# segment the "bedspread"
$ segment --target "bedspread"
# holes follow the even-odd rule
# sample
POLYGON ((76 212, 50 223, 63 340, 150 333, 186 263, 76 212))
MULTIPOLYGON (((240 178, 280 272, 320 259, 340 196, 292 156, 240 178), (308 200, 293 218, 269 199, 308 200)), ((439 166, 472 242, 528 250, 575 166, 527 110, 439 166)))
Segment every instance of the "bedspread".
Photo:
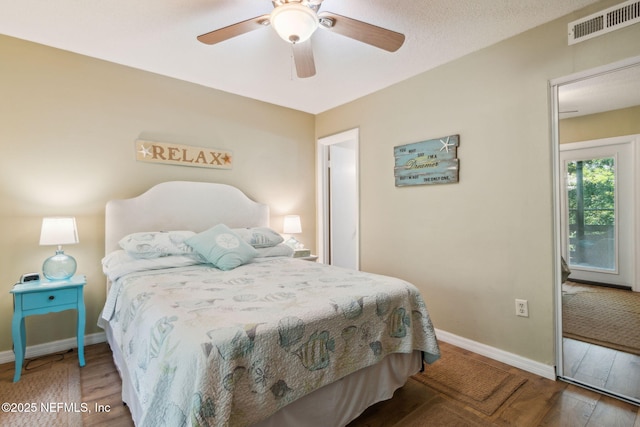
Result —
POLYGON ((104 320, 109 321, 144 411, 140 424, 144 426, 172 426, 189 425, 210 426, 249 425, 264 419, 292 401, 357 370, 376 363, 390 353, 422 350, 425 362, 430 363, 440 357, 435 334, 424 302, 418 290, 411 284, 395 278, 343 269, 289 258, 276 258, 267 262, 251 263, 223 273, 207 264, 126 274, 111 286, 106 305, 114 308, 103 313, 104 320))

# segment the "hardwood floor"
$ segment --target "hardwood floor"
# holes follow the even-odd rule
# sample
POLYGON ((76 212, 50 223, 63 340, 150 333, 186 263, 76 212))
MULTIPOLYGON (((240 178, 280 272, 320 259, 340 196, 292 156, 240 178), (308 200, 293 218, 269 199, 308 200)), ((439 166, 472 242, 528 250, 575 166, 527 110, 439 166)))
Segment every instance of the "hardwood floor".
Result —
POLYGON ((377 404, 370 408, 348 426, 353 427, 375 426, 396 427, 408 425, 440 425, 425 418, 421 424, 414 423, 415 413, 427 413, 431 406, 441 405, 458 414, 465 421, 458 425, 467 426, 576 426, 603 427, 618 426, 640 427, 640 408, 636 406, 568 383, 546 379, 442 342, 441 347, 448 347, 462 354, 470 355, 489 364, 513 372, 517 372, 527 378, 527 382, 522 386, 491 416, 487 416, 426 386, 411 380, 402 388, 397 391, 392 399, 377 404))
MULTIPOLYGON (((109 411, 101 412, 83 413, 83 426, 89 426, 130 427, 134 426, 128 408, 122 403, 121 394, 121 381, 112 359, 112 353, 107 343, 85 346, 85 356, 86 366, 80 369, 80 374, 82 401, 86 403, 93 409, 96 403, 109 411)), ((49 369, 56 364, 63 363, 78 364, 77 352, 65 353, 63 359, 57 355, 46 356, 32 361, 29 366, 30 370, 23 371, 20 381, 26 380, 31 373, 44 369, 49 369)), ((14 373, 14 363, 0 364, 0 381, 12 381, 14 373)), ((11 401, 10 396, 2 396, 3 401, 11 401)))
POLYGON ((563 343, 564 371, 565 376, 580 382, 636 399, 640 399, 640 356, 572 339, 564 338, 563 343))
MULTIPOLYGON (((348 427, 442 426, 439 420, 428 416, 438 410, 445 410, 455 415, 459 426, 549 426, 640 427, 640 408, 636 406, 567 383, 545 379, 445 343, 440 344, 460 353, 469 355, 499 367, 525 376, 528 380, 498 411, 489 417, 412 379, 394 394, 393 398, 373 406, 351 423, 348 427)), ((109 408, 108 412, 96 412, 82 415, 84 426, 133 426, 128 408, 121 403, 121 381, 112 360, 111 352, 107 344, 103 343, 85 347, 86 366, 80 370, 81 376, 82 399, 92 407, 96 404, 109 408)), ((33 371, 50 368, 55 363, 77 363, 77 352, 65 353, 63 361, 53 357, 32 362, 32 366, 41 366, 23 373, 23 380, 33 371)), ((12 381, 14 364, 9 363, 0 365, 0 381, 12 381)), ((6 400, 10 400, 10 396, 2 396, 6 400)))

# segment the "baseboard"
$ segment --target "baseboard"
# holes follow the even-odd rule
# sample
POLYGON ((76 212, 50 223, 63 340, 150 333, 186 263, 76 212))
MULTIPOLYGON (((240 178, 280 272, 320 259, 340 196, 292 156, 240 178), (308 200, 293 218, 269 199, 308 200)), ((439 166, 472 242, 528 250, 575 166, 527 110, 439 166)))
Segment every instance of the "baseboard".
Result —
MULTIPOLYGON (((26 352, 25 359, 29 359, 63 351, 74 348, 77 348, 77 341, 75 337, 66 339, 26 347, 26 352)), ((85 346, 107 341, 106 340, 106 334, 103 332, 85 335, 85 346)), ((15 356, 12 350, 0 352, 0 364, 7 363, 15 361, 15 356)))
POLYGON ((478 354, 501 362, 548 379, 556 380, 555 366, 546 365, 518 355, 511 353, 474 341, 458 336, 442 330, 436 329, 436 334, 439 340, 447 343, 473 352, 478 354))

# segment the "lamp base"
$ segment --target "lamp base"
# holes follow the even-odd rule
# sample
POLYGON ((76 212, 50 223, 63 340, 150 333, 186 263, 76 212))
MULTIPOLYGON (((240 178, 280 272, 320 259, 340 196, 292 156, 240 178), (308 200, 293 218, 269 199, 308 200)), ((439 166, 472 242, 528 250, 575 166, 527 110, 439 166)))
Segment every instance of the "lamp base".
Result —
POLYGON ((44 261, 42 269, 45 277, 50 280, 63 280, 71 278, 75 274, 77 266, 76 260, 72 257, 66 254, 61 250, 57 250, 55 255, 48 258, 44 261))
POLYGON ((304 245, 292 236, 284 243, 294 249, 301 249, 305 246, 304 245))

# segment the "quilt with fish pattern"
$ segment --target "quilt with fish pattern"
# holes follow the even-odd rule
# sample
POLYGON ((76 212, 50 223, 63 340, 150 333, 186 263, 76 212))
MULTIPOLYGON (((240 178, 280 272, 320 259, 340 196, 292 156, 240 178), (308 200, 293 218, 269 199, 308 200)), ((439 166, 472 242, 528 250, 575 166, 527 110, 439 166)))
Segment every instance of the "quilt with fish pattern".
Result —
POLYGON ((426 364, 434 361, 440 356, 435 334, 424 300, 415 286, 399 279, 345 269, 289 258, 274 258, 268 261, 251 263, 224 272, 205 264, 125 274, 114 282, 109 292, 103 318, 109 322, 123 356, 143 411, 139 426, 246 426, 266 418, 292 401, 362 368, 375 364, 390 353, 421 350, 426 364))

